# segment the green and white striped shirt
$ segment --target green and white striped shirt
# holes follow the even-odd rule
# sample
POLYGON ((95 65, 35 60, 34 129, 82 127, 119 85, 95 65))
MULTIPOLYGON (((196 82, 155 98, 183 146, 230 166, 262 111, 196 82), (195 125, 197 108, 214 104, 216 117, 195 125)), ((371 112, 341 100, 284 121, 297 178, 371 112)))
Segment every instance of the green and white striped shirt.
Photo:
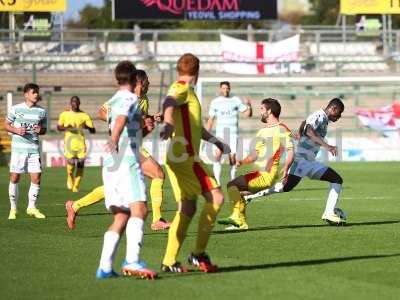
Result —
POLYGON ((12 152, 27 153, 39 153, 39 139, 38 134, 34 132, 34 126, 39 125, 43 128, 47 128, 47 112, 43 107, 36 105, 29 107, 24 102, 19 104, 12 106, 7 116, 7 121, 13 124, 13 126, 17 128, 24 127, 26 128, 26 134, 22 136, 16 134, 12 134, 12 152))
MULTIPOLYGON (((302 135, 296 149, 295 159, 298 160, 304 159, 310 161, 314 161, 320 149, 320 145, 311 140, 308 136, 302 135)), ((324 110, 322 109, 315 112, 309 116, 306 120, 306 125, 304 128, 305 131, 307 125, 310 125, 321 138, 324 139, 327 133, 327 131, 329 120, 324 110)))

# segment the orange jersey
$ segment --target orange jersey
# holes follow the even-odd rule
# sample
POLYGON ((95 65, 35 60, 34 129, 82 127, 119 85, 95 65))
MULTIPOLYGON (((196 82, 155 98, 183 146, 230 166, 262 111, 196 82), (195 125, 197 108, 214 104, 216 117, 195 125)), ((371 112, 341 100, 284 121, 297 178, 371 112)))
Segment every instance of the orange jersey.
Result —
POLYGON ((202 133, 202 125, 201 106, 192 86, 183 81, 177 81, 170 86, 168 93, 168 95, 176 100, 176 105, 173 116, 175 124, 175 128, 168 151, 167 161, 172 162, 178 162, 173 159, 182 161, 185 156, 192 157, 198 156, 202 133))
POLYGON ((287 126, 282 123, 277 124, 269 127, 266 127, 258 131, 257 136, 256 150, 258 158, 255 163, 261 170, 269 172, 275 174, 277 173, 281 156, 284 153, 285 149, 293 149, 293 143, 290 130, 287 126))

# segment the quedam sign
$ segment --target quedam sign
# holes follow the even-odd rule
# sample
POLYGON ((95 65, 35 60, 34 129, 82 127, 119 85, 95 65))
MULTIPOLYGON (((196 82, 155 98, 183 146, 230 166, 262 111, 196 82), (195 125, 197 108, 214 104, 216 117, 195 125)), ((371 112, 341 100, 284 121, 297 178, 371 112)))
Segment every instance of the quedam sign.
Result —
POLYGON ((277 19, 277 0, 113 0, 113 19, 124 20, 156 20, 160 19, 181 20, 254 20, 277 19))

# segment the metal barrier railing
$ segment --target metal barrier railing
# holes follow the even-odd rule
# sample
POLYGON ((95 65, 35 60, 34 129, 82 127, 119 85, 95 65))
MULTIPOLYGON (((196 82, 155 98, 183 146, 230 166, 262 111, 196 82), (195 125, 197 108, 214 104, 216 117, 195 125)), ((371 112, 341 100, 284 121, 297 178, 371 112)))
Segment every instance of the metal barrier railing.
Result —
MULTIPOLYGON (((366 37, 362 35, 352 26, 344 30, 337 27, 317 27, 318 29, 306 27, 299 27, 286 30, 256 29, 252 28, 244 29, 148 29, 89 29, 81 29, 51 30, 48 38, 43 40, 60 44, 60 54, 67 53, 68 45, 83 43, 87 43, 99 46, 101 43, 105 50, 103 54, 107 55, 108 43, 114 41, 124 41, 136 43, 150 42, 154 43, 154 55, 157 56, 157 43, 161 41, 219 41, 221 34, 225 34, 242 39, 254 41, 267 41, 271 42, 285 38, 295 34, 300 34, 302 43, 308 42, 318 44, 328 42, 344 43, 358 41, 374 41, 380 43, 383 48, 383 54, 388 55, 391 53, 396 52, 400 43, 400 30, 382 31, 377 31, 375 36, 366 37)), ((29 31, 23 30, 17 30, 13 31, 6 29, 0 29, 0 41, 9 45, 12 50, 10 53, 22 52, 22 45, 27 40, 26 36, 29 31)))

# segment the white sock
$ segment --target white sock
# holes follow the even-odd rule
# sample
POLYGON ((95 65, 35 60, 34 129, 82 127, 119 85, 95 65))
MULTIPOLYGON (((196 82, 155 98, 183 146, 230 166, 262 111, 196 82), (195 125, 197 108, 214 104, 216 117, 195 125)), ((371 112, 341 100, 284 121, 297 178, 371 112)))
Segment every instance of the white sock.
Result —
POLYGON ((283 192, 283 186, 282 182, 280 182, 276 183, 272 188, 272 192, 270 193, 279 193, 283 192))
POLYGON ((214 162, 213 165, 213 170, 215 178, 216 179, 218 184, 220 185, 220 183, 221 171, 222 167, 220 162, 214 162))
POLYGON ((331 183, 330 185, 330 189, 328 195, 325 211, 326 214, 330 214, 334 213, 334 209, 336 206, 340 192, 342 188, 341 184, 335 183, 331 183))
POLYGON ((28 198, 29 202, 28 204, 28 208, 36 208, 36 203, 39 193, 40 189, 40 185, 39 185, 32 183, 31 183, 28 194, 28 198))
POLYGON ((271 188, 267 189, 264 190, 265 195, 271 195, 269 194, 279 193, 283 192, 283 184, 280 182, 277 183, 273 186, 271 188))
POLYGON ((236 165, 234 165, 232 166, 231 164, 230 169, 230 178, 231 180, 235 179, 236 172, 237 168, 236 165))
POLYGON ((144 222, 142 219, 135 217, 131 217, 128 222, 126 228, 127 245, 126 250, 126 259, 127 263, 135 263, 139 262, 139 258, 140 252, 142 246, 143 238, 143 228, 144 222))
POLYGON ((9 194, 10 208, 13 209, 17 209, 17 205, 19 194, 19 190, 18 185, 19 187, 18 183, 14 183, 10 182, 9 185, 9 194))
POLYGON ((118 241, 119 243, 120 236, 117 232, 113 231, 107 231, 104 235, 104 240, 99 267, 105 272, 109 272, 111 271, 115 253, 118 246, 118 241))

